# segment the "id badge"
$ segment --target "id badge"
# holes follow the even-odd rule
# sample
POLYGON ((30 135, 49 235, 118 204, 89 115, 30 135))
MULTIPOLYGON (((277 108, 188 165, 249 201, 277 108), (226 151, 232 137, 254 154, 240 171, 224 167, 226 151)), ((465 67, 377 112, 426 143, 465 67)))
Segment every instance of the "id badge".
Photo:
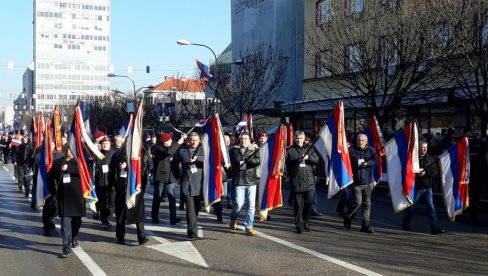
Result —
POLYGON ((102 172, 104 173, 108 173, 109 170, 108 165, 102 165, 102 172))
POLYGON ((70 173, 63 173, 63 183, 70 183, 70 173))
POLYGON ((127 178, 127 171, 125 170, 121 170, 120 173, 120 177, 123 178, 127 178))
POLYGON ((191 174, 192 173, 196 173, 198 171, 196 165, 195 164, 191 164, 190 167, 191 174))
POLYGON ((246 165, 245 161, 240 161, 240 170, 246 170, 246 165))
POLYGON ((364 163, 364 159, 358 159, 358 166, 361 166, 362 163, 364 163))
POLYGON ((299 167, 303 167, 301 168, 306 167, 306 165, 305 160, 302 160, 299 165, 299 167))

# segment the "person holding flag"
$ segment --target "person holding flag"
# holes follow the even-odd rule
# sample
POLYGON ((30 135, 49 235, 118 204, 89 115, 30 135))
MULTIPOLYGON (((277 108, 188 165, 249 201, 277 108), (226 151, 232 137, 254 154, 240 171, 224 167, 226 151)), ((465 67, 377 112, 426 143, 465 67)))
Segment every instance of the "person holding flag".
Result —
POLYGON ((294 132, 294 145, 287 150, 285 162, 287 170, 291 175, 288 175, 289 182, 292 188, 293 196, 296 233, 301 234, 303 230, 309 232, 311 229, 308 223, 309 221, 312 205, 314 201, 315 185, 314 171, 313 167, 319 163, 319 158, 314 149, 309 147, 305 146, 305 133, 299 129, 294 132))
POLYGON ((110 218, 114 212, 115 206, 115 194, 112 190, 112 185, 110 184, 109 173, 109 168, 112 157, 115 153, 115 150, 111 146, 111 138, 103 133, 95 133, 100 135, 102 135, 95 139, 101 147, 101 152, 104 156, 104 158, 95 158, 94 167, 94 180, 96 193, 98 197, 97 208, 102 225, 102 230, 107 230, 113 226, 110 222, 110 218))
POLYGON ((354 182, 351 187, 352 197, 352 203, 348 211, 344 216, 344 225, 347 229, 351 229, 351 220, 361 205, 363 209, 361 232, 370 233, 374 233, 374 230, 371 228, 370 223, 371 197, 375 180, 374 181, 372 169, 377 163, 376 153, 375 153, 374 149, 368 146, 368 137, 364 134, 359 134, 357 137, 357 145, 350 148, 350 157, 354 182))
MULTIPOLYGON (((62 253, 59 257, 66 258, 71 255, 72 249, 78 246, 77 236, 81 227, 82 217, 85 216, 85 202, 82 190, 82 186, 80 178, 80 172, 77 161, 69 147, 67 149, 66 157, 58 159, 53 163, 52 172, 54 179, 59 180, 57 189, 51 186, 49 190, 56 190, 56 194, 53 200, 56 200, 58 204, 58 214, 61 219, 61 234, 63 245, 62 253)), ((47 182, 52 186, 55 182, 47 182)))
POLYGON ((433 201, 432 187, 434 183, 434 179, 438 172, 437 166, 436 162, 432 156, 428 154, 428 142, 422 142, 420 146, 419 164, 421 172, 416 174, 415 179, 415 190, 413 204, 405 209, 402 224, 403 231, 411 231, 410 223, 413 216, 416 205, 422 197, 425 201, 425 205, 429 219, 429 223, 431 230, 431 234, 435 235, 444 233, 444 230, 438 227, 436 213, 433 201))

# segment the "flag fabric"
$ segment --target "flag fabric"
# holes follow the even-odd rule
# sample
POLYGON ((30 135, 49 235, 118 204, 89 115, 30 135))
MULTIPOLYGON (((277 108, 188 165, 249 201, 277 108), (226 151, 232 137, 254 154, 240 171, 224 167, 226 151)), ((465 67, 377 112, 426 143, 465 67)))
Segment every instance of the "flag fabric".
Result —
POLYGON ((207 121, 208 120, 202 119, 198 121, 195 125, 195 127, 204 127, 206 125, 207 121))
POLYGON ((378 121, 374 115, 369 122, 367 126, 364 131, 364 133, 368 138, 369 146, 373 147, 378 154, 378 161, 377 165, 373 169, 373 176, 376 184, 382 179, 383 175, 383 160, 382 156, 386 155, 385 154, 384 145, 384 138, 378 121))
POLYGON ((224 141, 223 132, 218 115, 217 113, 209 119, 202 141, 202 145, 204 152, 204 168, 203 191, 204 202, 206 211, 209 212, 211 205, 219 201, 223 193, 222 174, 223 166, 230 166, 230 160, 227 148, 224 141))
POLYGON ((418 127, 416 122, 411 122, 393 138, 385 144, 387 164, 388 181, 393 207, 395 212, 401 211, 410 206, 413 202, 414 196, 415 174, 420 172, 419 163, 419 150, 418 127))
POLYGON ((470 171, 469 148, 469 142, 467 137, 463 137, 459 142, 441 155, 439 155, 441 172, 441 184, 442 182, 444 200, 448 215, 451 221, 455 221, 455 216, 461 214, 469 205, 469 197, 468 190, 470 171))
POLYGON ((51 126, 48 121, 43 132, 43 141, 40 150, 40 156, 38 168, 37 181, 37 185, 35 190, 36 194, 35 198, 36 200, 36 207, 39 208, 44 206, 45 200, 51 196, 51 195, 48 189, 47 179, 47 175, 51 168, 53 163, 53 149, 51 143, 51 126))
POLYGON ((243 114, 242 117, 237 126, 238 131, 240 132, 247 131, 248 129, 248 118, 247 114, 243 114))
POLYGON ((353 182, 353 174, 346 137, 345 129, 343 101, 340 101, 338 105, 330 115, 325 125, 321 129, 318 134, 318 138, 314 146, 325 161, 328 157, 329 170, 327 174, 329 178, 328 198, 330 198, 353 182))
POLYGON ((30 140, 34 142, 35 142, 35 147, 36 149, 40 147, 42 145, 44 128, 45 121, 43 117, 43 113, 40 113, 38 116, 36 131, 33 135, 35 138, 35 140, 30 140))
POLYGON ((127 180, 126 205, 129 210, 136 205, 136 196, 141 192, 142 178, 141 174, 142 160, 141 146, 142 144, 142 128, 143 112, 142 101, 137 109, 134 118, 131 113, 131 121, 126 142, 127 162, 127 172, 128 170, 127 180))
POLYGON ((271 137, 268 140, 259 150, 261 169, 261 173, 259 186, 258 203, 259 213, 261 221, 266 221, 268 211, 282 206, 281 179, 284 167, 284 161, 286 150, 286 142, 287 130, 286 126, 281 126, 277 132, 271 137))
POLYGON ((79 103, 75 108, 72 125, 70 129, 69 140, 69 147, 78 164, 82 193, 84 197, 87 201, 91 210, 96 212, 96 208, 95 204, 98 200, 95 190, 94 184, 91 178, 88 166, 85 160, 85 155, 83 146, 83 142, 85 143, 86 147, 100 159, 104 159, 104 156, 92 142, 85 131, 82 113, 79 103))
POLYGON ((17 147, 21 145, 22 144, 21 140, 17 139, 12 139, 10 145, 12 147, 17 147))
POLYGON ((37 126, 36 117, 32 117, 31 122, 29 129, 28 138, 30 142, 33 142, 37 149, 37 145, 35 144, 37 141, 37 136, 36 138, 37 130, 37 126))
POLYGON ((287 126, 287 146, 289 146, 293 145, 293 133, 294 131, 292 122, 291 124, 290 122, 287 126))
POLYGON ((201 77, 206 79, 209 81, 216 81, 219 79, 211 74, 210 73, 210 69, 208 66, 197 60, 196 61, 197 67, 198 67, 200 71, 200 75, 201 77))
POLYGON ((253 124, 252 113, 250 113, 247 117, 247 127, 248 131, 250 134, 251 142, 254 138, 253 129, 253 124))
POLYGON ((59 108, 59 106, 55 106, 53 114, 53 117, 51 127, 53 133, 53 137, 55 142, 55 147, 58 152, 62 151, 61 122, 61 116, 59 108))

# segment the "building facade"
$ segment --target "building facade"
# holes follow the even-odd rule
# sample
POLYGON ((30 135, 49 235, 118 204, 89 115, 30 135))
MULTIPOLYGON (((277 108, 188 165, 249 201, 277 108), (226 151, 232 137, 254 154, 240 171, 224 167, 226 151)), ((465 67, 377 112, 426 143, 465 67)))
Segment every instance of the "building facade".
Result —
POLYGON ((111 57, 110 0, 70 0, 66 1, 34 0, 33 29, 33 38, 34 44, 33 51, 34 69, 33 85, 30 91, 25 91, 32 96, 35 111, 51 111, 56 104, 67 105, 75 104, 77 99, 89 96, 96 99, 103 99, 110 90, 110 81, 106 74, 110 71, 111 57))

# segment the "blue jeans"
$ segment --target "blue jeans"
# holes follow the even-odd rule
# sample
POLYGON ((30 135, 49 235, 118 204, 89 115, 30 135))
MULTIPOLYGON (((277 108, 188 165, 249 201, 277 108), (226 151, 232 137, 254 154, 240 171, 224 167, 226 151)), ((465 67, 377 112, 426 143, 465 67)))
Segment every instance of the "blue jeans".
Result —
POLYGON ((405 210, 402 224, 404 228, 410 228, 410 223, 414 213, 414 211, 418 201, 422 198, 425 200, 425 204, 427 211, 430 226, 431 230, 437 229, 437 220, 433 200, 432 188, 427 188, 425 189, 420 189, 415 191, 414 199, 412 205, 405 210))
POLYGON ((76 240, 82 223, 81 217, 62 217, 61 220, 61 234, 63 245, 63 253, 69 253, 71 252, 72 242, 76 240))
POLYGON ((241 210, 245 203, 247 204, 247 207, 245 219, 245 223, 244 224, 246 228, 252 228, 254 219, 255 208, 256 194, 256 185, 251 186, 236 186, 234 190, 235 194, 235 200, 233 205, 233 209, 230 216, 231 221, 236 221, 238 217, 241 210))
POLYGON ((232 183, 232 180, 227 180, 229 181, 224 182, 224 191, 226 191, 226 193, 224 193, 225 198, 226 196, 228 206, 231 206, 232 204, 235 200, 234 191, 234 187, 232 183))
POLYGON ((151 217, 153 221, 159 221, 159 212, 161 200, 164 191, 165 189, 168 197, 170 216, 170 223, 176 223, 176 200, 175 196, 176 192, 176 183, 172 183, 154 182, 154 191, 153 195, 152 208, 151 217))

